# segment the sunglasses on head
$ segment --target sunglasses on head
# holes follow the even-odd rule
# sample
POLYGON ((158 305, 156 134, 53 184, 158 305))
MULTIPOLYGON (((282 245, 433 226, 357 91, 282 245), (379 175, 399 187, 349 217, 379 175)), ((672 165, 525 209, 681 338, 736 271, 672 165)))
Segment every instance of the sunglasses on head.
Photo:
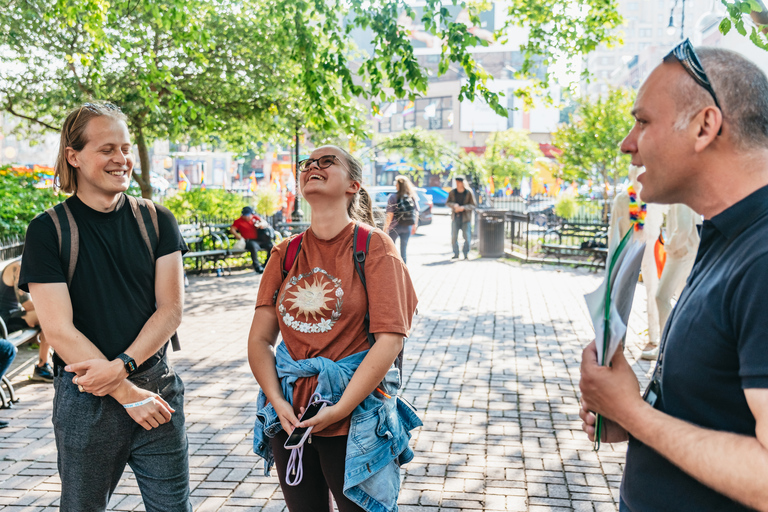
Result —
MULTIPOLYGON (((708 92, 709 92, 716 105, 722 112, 722 108, 719 102, 709 79, 689 39, 687 38, 671 50, 663 59, 666 62, 672 59, 677 60, 694 80, 698 84, 708 92)), ((718 135, 723 131, 721 125, 718 135)))
POLYGON ((315 159, 307 159, 303 160, 298 163, 298 172, 304 172, 308 170, 312 163, 317 163, 318 169, 326 169, 332 165, 337 162, 343 165, 340 159, 334 155, 325 155, 315 159))
POLYGON ((81 114, 84 109, 91 111, 98 114, 100 108, 112 111, 118 112, 122 112, 119 107, 111 103, 107 102, 100 104, 96 103, 87 102, 82 104, 74 120, 70 125, 67 139, 71 135, 73 130, 81 114))

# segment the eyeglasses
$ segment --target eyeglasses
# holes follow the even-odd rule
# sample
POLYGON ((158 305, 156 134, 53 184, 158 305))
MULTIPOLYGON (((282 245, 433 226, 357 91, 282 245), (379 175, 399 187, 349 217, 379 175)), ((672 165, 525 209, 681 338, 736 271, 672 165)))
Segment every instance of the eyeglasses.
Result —
MULTIPOLYGON (((703 88, 710 93, 717 107, 722 111, 722 108, 713 89, 710 81, 689 39, 687 38, 670 51, 663 59, 665 62, 673 58, 679 62, 690 76, 703 88)), ((722 124, 718 134, 719 136, 722 131, 722 124)))
POLYGON ((303 160, 298 163, 298 170, 300 173, 308 170, 312 163, 317 163, 318 169, 326 169, 338 161, 346 170, 346 167, 339 158, 334 155, 325 155, 315 159, 307 159, 303 160))

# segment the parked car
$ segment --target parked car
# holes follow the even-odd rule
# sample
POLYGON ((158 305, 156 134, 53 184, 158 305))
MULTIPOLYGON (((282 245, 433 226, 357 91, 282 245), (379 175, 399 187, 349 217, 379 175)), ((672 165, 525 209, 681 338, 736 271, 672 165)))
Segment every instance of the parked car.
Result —
POLYGON ((443 189, 439 187, 426 187, 426 193, 432 196, 434 205, 439 206, 445 206, 446 204, 449 193, 443 189))
MULTIPOLYGON (((396 186, 372 186, 367 189, 372 198, 373 202, 374 217, 378 227, 383 227, 388 198, 390 194, 396 193, 396 186)), ((432 216, 433 198, 424 188, 416 188, 416 192, 419 200, 419 225, 426 225, 431 224, 432 220, 432 216)))

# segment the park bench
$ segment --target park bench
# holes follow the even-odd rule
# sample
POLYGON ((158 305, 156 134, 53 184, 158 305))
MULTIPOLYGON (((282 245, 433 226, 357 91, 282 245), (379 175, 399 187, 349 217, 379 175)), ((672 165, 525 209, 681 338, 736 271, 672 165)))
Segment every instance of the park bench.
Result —
MULTIPOLYGON (((230 231, 231 223, 213 223, 208 225, 212 233, 221 240, 223 246, 227 252, 225 259, 236 257, 244 257, 249 253, 248 249, 237 245, 238 240, 230 231)), ((228 272, 231 273, 231 267, 229 264, 227 267, 228 272)), ((266 259, 266 250, 260 251, 261 252, 265 253, 264 260, 266 259)))
POLYGON ((541 243, 541 249, 544 253, 544 258, 554 257, 558 263, 566 263, 578 265, 587 265, 597 268, 605 267, 607 256, 607 232, 608 226, 604 224, 595 224, 573 223, 565 222, 558 227, 548 230, 545 234, 545 243, 541 243), (552 242, 547 242, 548 238, 552 242))
POLYGON ((202 272, 206 261, 212 261, 215 269, 219 263, 225 263, 226 259, 229 254, 229 243, 228 238, 219 231, 211 229, 211 226, 200 223, 193 223, 191 224, 180 224, 179 229, 183 238, 189 249, 189 251, 182 257, 185 259, 193 259, 195 263, 195 272, 202 272))
MULTIPOLYGON (((0 337, 9 341, 16 347, 21 345, 36 338, 40 332, 40 328, 26 328, 9 334, 8 329, 2 318, 0 318, 0 337)), ((4 374, 1 379, 0 390, 0 408, 8 408, 12 407, 14 403, 18 402, 18 398, 10 381, 4 374)), ((15 261, 20 260, 20 256, 12 259, 0 262, 0 276, 8 265, 15 261)))
POLYGON ((279 222, 275 224, 275 231, 282 234, 290 233, 290 235, 294 235, 302 232, 309 228, 311 224, 310 222, 279 222))
MULTIPOLYGON (((205 261, 213 261, 215 269, 219 263, 226 266, 226 271, 231 274, 230 258, 236 258, 248 255, 248 249, 236 245, 237 239, 230 231, 231 223, 212 222, 211 223, 183 224, 179 226, 185 241, 190 248, 190 252, 184 255, 184 258, 194 258, 196 262, 195 271, 202 272, 205 261)), ((283 240, 279 230, 274 230, 273 243, 276 244, 283 240)), ((267 259, 267 250, 261 250, 263 257, 258 258, 263 262, 267 259)))

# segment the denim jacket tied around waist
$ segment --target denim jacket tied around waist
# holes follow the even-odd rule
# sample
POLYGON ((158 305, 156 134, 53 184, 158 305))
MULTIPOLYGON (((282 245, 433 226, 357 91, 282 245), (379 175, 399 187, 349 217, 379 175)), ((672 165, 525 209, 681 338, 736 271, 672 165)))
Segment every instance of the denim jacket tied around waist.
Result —
MULTIPOLYGON (((400 398, 381 399, 371 394, 352 412, 345 464, 344 495, 368 512, 388 512, 397 511, 397 501, 400 485, 400 466, 412 460, 414 455, 408 444, 411 437, 410 431, 422 424, 415 411, 400 398)), ((294 361, 284 344, 280 343, 276 350, 276 365, 284 396, 289 403, 293 403, 293 389, 296 379, 318 375, 318 384, 316 390, 324 399, 334 403, 338 402, 357 368, 369 351, 364 351, 336 361, 320 357, 294 361)), ((265 459, 265 475, 269 475, 274 461, 270 441, 283 427, 272 405, 266 403, 266 396, 260 391, 258 396, 253 445, 254 453, 265 459)), ((399 369, 392 367, 384 380, 388 389, 398 389, 400 382, 399 369)))

